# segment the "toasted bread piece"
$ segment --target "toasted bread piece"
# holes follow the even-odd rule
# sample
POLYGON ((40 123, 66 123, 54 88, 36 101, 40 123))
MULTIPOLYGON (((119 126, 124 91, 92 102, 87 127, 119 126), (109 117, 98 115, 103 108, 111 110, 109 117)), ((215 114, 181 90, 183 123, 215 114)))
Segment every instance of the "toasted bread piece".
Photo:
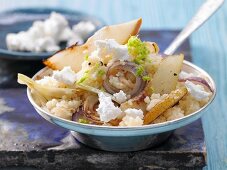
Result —
POLYGON ((44 64, 49 67, 55 70, 60 70, 64 67, 66 66, 70 66, 75 72, 77 72, 81 69, 81 65, 84 60, 84 56, 86 55, 90 55, 90 54, 95 48, 94 42, 95 40, 114 39, 120 44, 125 44, 131 36, 136 35, 138 34, 140 27, 142 23, 142 19, 140 18, 126 23, 115 25, 110 26, 106 26, 97 31, 94 35, 89 38, 86 43, 80 46, 74 45, 58 52, 51 57, 44 61, 44 64))

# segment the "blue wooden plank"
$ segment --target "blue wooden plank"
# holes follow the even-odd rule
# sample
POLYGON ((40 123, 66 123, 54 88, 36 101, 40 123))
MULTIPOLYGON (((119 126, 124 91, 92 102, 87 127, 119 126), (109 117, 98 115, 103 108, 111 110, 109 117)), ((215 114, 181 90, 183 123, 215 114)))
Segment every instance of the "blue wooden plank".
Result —
MULTIPOLYGON (((203 116, 203 125, 205 129, 206 142, 208 154, 208 169, 227 169, 227 127, 226 123, 227 119, 227 115, 225 112, 227 104, 227 94, 226 90, 227 84, 227 48, 225 47, 227 43, 227 24, 226 20, 227 14, 227 3, 221 9, 221 10, 204 25, 204 27, 197 31, 191 38, 193 61, 206 70, 213 76, 217 84, 218 92, 217 97, 209 111, 203 116)), ((165 0, 142 0, 138 1, 124 0, 117 0, 113 1, 109 0, 79 0, 75 1, 71 0, 66 1, 60 0, 41 1, 31 0, 29 2, 25 0, 20 0, 20 4, 15 0, 0 0, 0 11, 16 7, 41 6, 47 6, 60 7, 80 10, 90 14, 95 15, 103 19, 106 23, 111 24, 126 21, 141 16, 144 20, 143 28, 162 29, 175 29, 182 28, 193 15, 198 8, 202 4, 203 0, 192 0, 188 1, 184 0, 173 0, 169 1, 165 0)))

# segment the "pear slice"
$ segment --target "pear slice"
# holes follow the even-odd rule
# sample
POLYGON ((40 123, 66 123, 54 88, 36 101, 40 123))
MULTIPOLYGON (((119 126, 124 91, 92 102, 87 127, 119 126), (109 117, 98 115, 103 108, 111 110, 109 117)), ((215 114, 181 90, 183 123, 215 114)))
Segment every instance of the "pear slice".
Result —
POLYGON ((74 45, 70 47, 58 52, 51 57, 44 61, 44 64, 49 67, 55 70, 60 70, 64 67, 66 66, 70 66, 75 72, 77 72, 81 69, 81 65, 84 60, 84 56, 90 54, 95 48, 94 41, 96 40, 111 39, 115 39, 119 44, 123 44, 127 43, 127 42, 130 37, 138 34, 140 27, 142 23, 142 19, 140 18, 126 23, 115 25, 110 26, 106 26, 97 31, 94 35, 89 38, 86 43, 80 46, 74 45))
POLYGON ((153 87, 154 93, 167 94, 169 94, 172 90, 176 89, 176 86, 178 81, 178 77, 181 70, 184 58, 183 54, 178 55, 168 56, 163 59, 160 64, 157 71, 155 73, 152 80, 151 85, 153 87))

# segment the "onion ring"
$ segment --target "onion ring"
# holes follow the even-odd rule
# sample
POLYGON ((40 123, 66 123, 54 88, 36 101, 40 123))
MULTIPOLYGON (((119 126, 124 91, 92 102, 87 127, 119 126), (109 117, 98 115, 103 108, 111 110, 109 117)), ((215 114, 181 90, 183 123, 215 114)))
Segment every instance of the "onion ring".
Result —
POLYGON ((138 66, 134 63, 128 61, 124 61, 123 63, 119 61, 116 61, 108 68, 107 72, 107 76, 103 83, 103 86, 108 93, 113 94, 119 92, 120 89, 117 88, 112 85, 109 81, 110 74, 111 75, 116 74, 116 73, 121 72, 128 72, 135 76, 135 83, 133 88, 130 92, 126 92, 126 94, 132 96, 130 97, 134 97, 136 96, 144 89, 146 85, 146 81, 143 80, 142 77, 143 76, 146 74, 144 72, 142 76, 137 76, 136 74, 136 70, 138 66))
POLYGON ((209 84, 204 78, 198 77, 187 77, 189 78, 179 79, 179 82, 184 82, 188 80, 189 81, 193 81, 201 84, 207 87, 210 91, 211 92, 213 92, 213 90, 209 84))

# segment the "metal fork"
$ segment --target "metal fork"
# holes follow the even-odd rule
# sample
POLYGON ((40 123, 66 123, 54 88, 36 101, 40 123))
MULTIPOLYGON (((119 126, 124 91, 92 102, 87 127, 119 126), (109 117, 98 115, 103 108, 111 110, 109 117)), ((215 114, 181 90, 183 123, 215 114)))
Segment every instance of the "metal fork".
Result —
POLYGON ((175 51, 185 40, 187 38, 204 23, 221 7, 224 2, 224 0, 207 0, 199 9, 197 13, 195 15, 186 26, 173 41, 164 52, 164 54, 168 55, 172 55, 175 51))

